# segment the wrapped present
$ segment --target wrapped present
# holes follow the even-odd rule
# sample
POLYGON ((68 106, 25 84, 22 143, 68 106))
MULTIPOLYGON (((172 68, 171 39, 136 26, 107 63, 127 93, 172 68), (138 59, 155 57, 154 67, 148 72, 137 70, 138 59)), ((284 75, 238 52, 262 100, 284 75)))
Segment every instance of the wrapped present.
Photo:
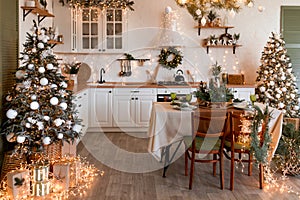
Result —
POLYGON ((33 179, 31 179, 35 182, 46 181, 48 180, 49 170, 49 165, 38 164, 34 164, 36 165, 33 165, 32 171, 33 179))
POLYGON ((70 182, 69 187, 76 187, 79 181, 80 177, 80 161, 78 160, 72 160, 74 161, 70 161, 70 182))
POLYGON ((46 181, 32 182, 32 195, 35 196, 44 196, 49 194, 50 192, 50 183, 48 180, 46 181))
POLYGON ((69 143, 64 141, 62 147, 62 154, 61 152, 62 156, 68 155, 66 156, 74 156, 78 155, 76 153, 77 148, 76 147, 76 142, 72 143, 69 143))
POLYGON ((58 162, 60 163, 55 163, 53 166, 53 174, 55 182, 55 186, 53 186, 53 188, 54 192, 63 191, 61 190, 66 190, 69 188, 70 176, 70 163, 66 162, 58 162))
POLYGON ((20 199, 25 198, 30 195, 30 174, 28 169, 23 169, 25 170, 17 170, 7 173, 7 189, 8 193, 12 200, 13 199, 20 199))

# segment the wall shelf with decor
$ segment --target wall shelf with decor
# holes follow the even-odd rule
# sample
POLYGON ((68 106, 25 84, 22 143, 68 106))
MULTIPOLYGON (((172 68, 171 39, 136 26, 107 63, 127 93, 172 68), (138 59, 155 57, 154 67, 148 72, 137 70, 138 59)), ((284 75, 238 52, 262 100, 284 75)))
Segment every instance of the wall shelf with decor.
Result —
POLYGON ((226 33, 229 31, 227 30, 235 27, 231 26, 210 26, 207 25, 203 26, 196 26, 194 27, 198 29, 198 34, 200 37, 201 32, 201 29, 225 29, 225 33, 226 33))
POLYGON ((233 49, 233 53, 234 55, 237 47, 241 47, 243 45, 204 45, 202 46, 206 47, 207 51, 207 55, 209 52, 209 48, 232 48, 233 49))
POLYGON ((50 13, 46 10, 38 7, 31 7, 25 6, 21 6, 21 7, 23 10, 23 21, 25 21, 26 16, 30 13, 36 14, 38 17, 38 24, 44 20, 46 16, 47 17, 54 17, 54 15, 50 13))
POLYGON ((49 44, 51 45, 51 48, 53 48, 58 44, 64 44, 64 43, 59 41, 53 40, 49 40, 48 43, 49 44))

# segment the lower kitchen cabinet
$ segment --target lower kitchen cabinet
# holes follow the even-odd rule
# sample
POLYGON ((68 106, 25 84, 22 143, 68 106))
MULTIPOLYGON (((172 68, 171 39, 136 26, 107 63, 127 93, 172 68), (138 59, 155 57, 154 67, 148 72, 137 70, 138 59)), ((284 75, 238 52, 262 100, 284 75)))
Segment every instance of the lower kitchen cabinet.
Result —
POLYGON ((113 125, 112 110, 112 95, 113 89, 111 88, 91 88, 90 91, 89 113, 90 118, 89 123, 89 127, 112 127, 113 125))
POLYGON ((116 88, 115 90, 113 104, 113 111, 114 127, 147 127, 149 123, 150 116, 152 107, 152 103, 156 101, 156 89, 142 88, 135 89, 133 88, 116 88))

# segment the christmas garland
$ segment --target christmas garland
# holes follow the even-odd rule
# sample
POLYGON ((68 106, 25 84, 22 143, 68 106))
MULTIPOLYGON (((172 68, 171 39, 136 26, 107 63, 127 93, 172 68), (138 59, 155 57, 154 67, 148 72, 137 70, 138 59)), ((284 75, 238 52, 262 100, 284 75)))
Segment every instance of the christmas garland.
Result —
POLYGON ((180 64, 182 64, 182 60, 183 56, 182 56, 180 51, 173 47, 169 47, 168 49, 164 48, 162 49, 160 54, 159 57, 159 61, 158 61, 162 66, 167 68, 170 69, 174 69, 180 64), (173 59, 170 60, 169 56, 173 56, 173 59))
POLYGON ((261 110, 258 106, 254 106, 256 112, 254 116, 252 127, 251 138, 251 146, 253 153, 254 151, 254 156, 258 163, 266 164, 267 163, 267 159, 269 147, 271 141, 271 137, 269 133, 269 129, 268 125, 270 118, 270 114, 267 106, 264 113, 261 110), (259 130, 262 125, 262 130, 263 136, 262 133, 261 135, 259 130))

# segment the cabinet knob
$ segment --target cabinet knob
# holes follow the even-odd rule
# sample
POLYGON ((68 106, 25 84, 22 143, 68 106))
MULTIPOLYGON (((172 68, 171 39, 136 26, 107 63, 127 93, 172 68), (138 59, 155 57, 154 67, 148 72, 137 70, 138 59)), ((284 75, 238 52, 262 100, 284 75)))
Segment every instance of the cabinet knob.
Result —
POLYGON ((109 93, 112 93, 112 91, 109 91, 109 93))
POLYGON ((138 100, 137 96, 135 99, 136 100, 138 100))
POLYGON ((134 100, 133 96, 131 99, 132 100, 134 100))

